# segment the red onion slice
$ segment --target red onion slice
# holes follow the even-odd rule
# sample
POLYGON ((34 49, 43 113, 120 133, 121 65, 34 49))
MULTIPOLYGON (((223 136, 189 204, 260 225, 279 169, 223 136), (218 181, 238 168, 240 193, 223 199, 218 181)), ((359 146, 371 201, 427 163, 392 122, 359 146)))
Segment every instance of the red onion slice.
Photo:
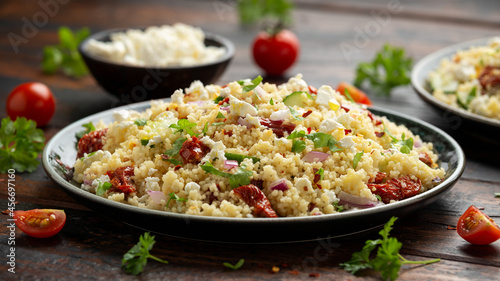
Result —
POLYGON ((239 117, 237 122, 238 122, 239 125, 245 126, 249 129, 251 129, 253 126, 249 121, 244 118, 240 117, 239 117))
POLYGON ((230 111, 230 106, 225 106, 227 107, 220 107, 220 110, 225 111, 229 113, 230 111))
POLYGON ((238 167, 238 162, 235 160, 225 160, 224 163, 224 168, 229 170, 230 169, 237 167, 238 167))
POLYGON ((203 106, 204 105, 206 101, 191 101, 186 104, 195 104, 199 106, 203 106))
POLYGON ((383 203, 377 201, 373 201, 367 198, 362 197, 353 195, 343 191, 341 191, 338 196, 339 200, 340 198, 339 204, 342 205, 347 205, 350 207, 361 208, 361 209, 374 207, 379 205, 383 203))
POLYGON ((313 151, 309 152, 302 158, 302 161, 307 162, 321 162, 326 160, 329 156, 329 154, 321 152, 313 151))
POLYGON ((166 197, 164 193, 161 191, 154 191, 148 190, 147 192, 150 196, 153 202, 157 204, 161 204, 161 200, 165 200, 166 202, 166 197))
POLYGON ((270 189, 273 190, 279 190, 284 191, 288 190, 288 187, 286 183, 285 179, 281 179, 281 180, 276 181, 272 183, 271 182, 270 189))
POLYGON ((263 97, 268 93, 264 92, 266 91, 261 88, 263 87, 257 86, 254 89, 254 91, 260 96, 258 97, 263 97))

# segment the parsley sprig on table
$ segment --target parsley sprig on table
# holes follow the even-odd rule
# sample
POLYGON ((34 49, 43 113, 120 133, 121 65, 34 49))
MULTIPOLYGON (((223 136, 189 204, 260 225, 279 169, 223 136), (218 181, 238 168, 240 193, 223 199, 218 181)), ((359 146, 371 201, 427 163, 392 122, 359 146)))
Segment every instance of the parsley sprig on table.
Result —
POLYGON ((59 39, 59 45, 48 46, 44 47, 43 52, 42 68, 45 73, 52 74, 61 69, 66 75, 77 78, 86 75, 88 72, 87 68, 78 50, 78 47, 81 42, 90 35, 89 29, 85 27, 79 30, 74 32, 67 27, 60 27, 58 31, 59 39))
POLYGON ((224 262, 223 264, 224 266, 229 268, 233 270, 236 270, 242 267, 244 263, 244 259, 241 259, 235 264, 234 265, 227 262, 224 262))
POLYGON ((122 267, 126 272, 130 274, 137 275, 141 273, 144 269, 147 263, 147 259, 150 258, 159 262, 163 263, 168 264, 168 261, 158 258, 150 254, 150 251, 153 247, 155 243, 155 236, 150 235, 149 231, 144 233, 144 234, 140 236, 138 243, 131 248, 128 252, 124 254, 122 261, 122 267))
POLYGON ((36 128, 36 122, 23 117, 19 117, 14 121, 7 117, 2 119, 0 130, 0 172, 5 173, 10 169, 14 169, 18 172, 31 172, 35 171, 39 163, 37 159, 39 153, 43 151, 45 140, 44 134, 42 130, 36 128))
POLYGON ((365 269, 372 269, 379 272, 384 279, 390 278, 392 281, 398 278, 398 273, 402 265, 407 264, 428 264, 437 262, 441 259, 436 259, 424 261, 411 261, 406 259, 399 254, 402 244, 394 237, 388 237, 394 223, 397 219, 397 217, 392 217, 384 226, 384 227, 379 233, 382 237, 382 239, 372 240, 367 240, 362 250, 358 252, 353 253, 351 260, 345 263, 340 264, 345 270, 353 274, 365 269), (371 252, 376 249, 377 249, 375 257, 371 257, 371 252))
POLYGON ((363 83, 366 79, 374 92, 380 95, 388 96, 394 87, 410 84, 410 72, 412 63, 412 59, 405 56, 405 51, 403 48, 399 48, 386 44, 376 55, 372 62, 362 62, 358 64, 356 71, 356 77, 354 82, 354 86, 361 87, 363 83))

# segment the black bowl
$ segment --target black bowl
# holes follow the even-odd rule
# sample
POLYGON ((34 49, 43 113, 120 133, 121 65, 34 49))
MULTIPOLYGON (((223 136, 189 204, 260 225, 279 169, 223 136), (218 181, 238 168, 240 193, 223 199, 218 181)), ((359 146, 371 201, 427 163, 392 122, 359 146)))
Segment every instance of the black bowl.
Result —
POLYGON ((229 40, 221 36, 205 32, 205 46, 225 47, 226 52, 222 57, 213 62, 191 66, 149 67, 133 66, 125 64, 120 64, 91 54, 86 50, 86 46, 91 38, 100 41, 110 41, 110 34, 125 31, 128 29, 113 29, 99 32, 90 36, 79 45, 79 51, 83 58, 90 72, 98 83, 109 93, 118 97, 121 103, 125 104, 152 99, 157 99, 169 97, 173 94, 175 90, 189 87, 191 83, 196 80, 201 81, 204 85, 215 83, 223 73, 233 57, 235 52, 233 43, 229 40))

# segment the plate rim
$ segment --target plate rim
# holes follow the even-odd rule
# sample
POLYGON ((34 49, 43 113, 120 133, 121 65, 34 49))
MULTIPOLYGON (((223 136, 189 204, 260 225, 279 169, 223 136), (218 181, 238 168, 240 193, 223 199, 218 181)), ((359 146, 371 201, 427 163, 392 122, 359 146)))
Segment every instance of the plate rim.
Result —
POLYGON ((468 120, 470 120, 484 124, 500 128, 500 120, 484 116, 451 106, 436 98, 428 91, 424 87, 426 80, 425 80, 429 72, 424 73, 424 68, 430 64, 439 64, 441 60, 447 56, 451 56, 459 50, 467 49, 473 46, 481 45, 498 36, 490 36, 466 41, 444 47, 425 56, 418 61, 414 66, 411 73, 411 84, 413 88, 421 98, 445 111, 453 113, 468 120))
MULTIPOLYGON (((401 113, 386 109, 373 106, 368 108, 379 112, 386 113, 404 119, 408 120, 435 132, 446 139, 453 147, 457 156, 457 166, 455 170, 452 174, 437 186, 427 191, 410 198, 405 199, 401 201, 372 208, 357 210, 343 213, 325 214, 318 216, 290 217, 268 218, 242 218, 190 215, 137 207, 129 204, 118 202, 101 197, 84 190, 77 186, 65 180, 54 168, 50 163, 50 153, 57 144, 59 139, 70 131, 75 131, 76 128, 80 129, 82 124, 92 121, 102 119, 102 117, 112 115, 113 111, 124 110, 132 110, 144 108, 145 105, 147 109, 152 101, 145 101, 137 103, 131 104, 109 109, 101 112, 96 113, 73 122, 62 129, 53 136, 46 144, 42 156, 42 165, 47 175, 65 191, 81 196, 98 204, 120 209, 124 211, 134 212, 138 214, 160 216, 166 219, 179 220, 187 220, 195 222, 210 223, 210 222, 252 225, 285 224, 296 222, 296 223, 321 222, 332 222, 336 219, 349 219, 360 216, 369 215, 373 215, 413 205, 425 200, 429 197, 431 198, 449 190, 459 179, 464 172, 466 159, 465 155, 461 147, 452 137, 442 130, 431 124, 424 121, 401 113)), ((168 102, 171 99, 167 98, 160 101, 168 102)), ((384 116, 383 114, 377 113, 377 115, 384 116)), ((84 204, 75 200, 79 203, 85 206, 84 204)))

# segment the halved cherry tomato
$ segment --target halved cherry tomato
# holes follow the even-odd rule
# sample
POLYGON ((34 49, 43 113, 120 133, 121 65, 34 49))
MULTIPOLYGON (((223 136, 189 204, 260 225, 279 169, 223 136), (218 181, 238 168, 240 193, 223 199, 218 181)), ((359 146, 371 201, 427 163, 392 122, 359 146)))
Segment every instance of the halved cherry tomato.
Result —
POLYGON ((14 217, 16 225, 25 233, 30 236, 38 238, 47 238, 52 236, 58 233, 63 227, 66 221, 66 215, 64 210, 47 209, 34 209, 27 211, 14 211, 14 217))
POLYGON ((37 82, 29 82, 18 85, 9 95, 6 104, 7 114, 13 121, 18 117, 25 117, 34 120, 37 124, 38 127, 46 125, 51 119, 55 111, 55 100, 52 92, 45 84, 37 82))
POLYGON ((364 104, 368 105, 372 105, 371 101, 365 93, 356 87, 350 84, 345 82, 340 82, 336 90, 345 96, 345 92, 346 88, 349 94, 355 102, 364 104))
POLYGON ((471 205, 459 219, 457 225, 457 231, 459 235, 467 241, 473 244, 478 245, 484 245, 489 244, 494 242, 500 238, 500 228, 491 218, 475 207, 476 206, 471 205))

